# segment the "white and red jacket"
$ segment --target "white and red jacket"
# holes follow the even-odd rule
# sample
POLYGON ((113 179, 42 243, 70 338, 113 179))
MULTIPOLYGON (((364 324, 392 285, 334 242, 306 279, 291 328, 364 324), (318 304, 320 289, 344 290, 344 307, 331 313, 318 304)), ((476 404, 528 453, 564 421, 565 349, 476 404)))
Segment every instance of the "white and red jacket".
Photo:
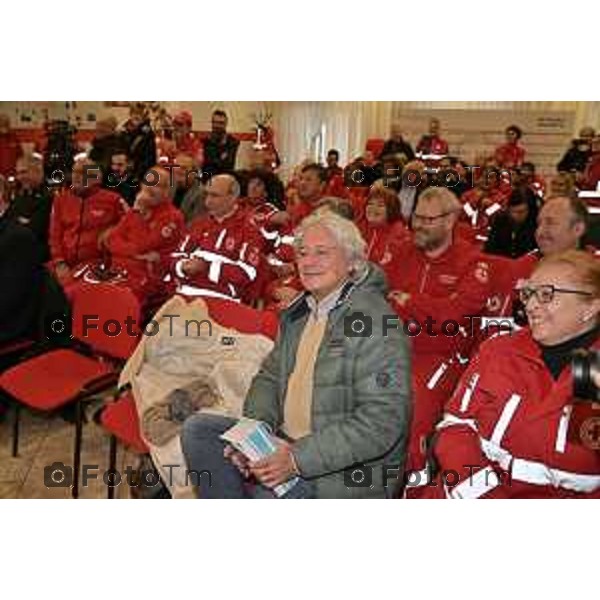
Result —
MULTIPOLYGON (((572 394, 573 380, 570 366, 565 367, 556 381, 543 361, 540 348, 531 337, 529 330, 524 329, 511 335, 500 335, 485 342, 465 373, 447 406, 444 417, 438 425, 434 453, 440 472, 438 479, 423 488, 430 496, 456 498, 571 498, 600 497, 600 454, 594 427, 584 427, 592 404, 573 400, 572 394)), ((597 342, 594 347, 597 351, 600 346, 597 342)))
POLYGON ((174 276, 178 284, 178 293, 189 296, 209 296, 252 301, 253 286, 257 280, 259 267, 261 263, 261 249, 263 242, 261 235, 249 218, 247 211, 238 205, 234 213, 219 221, 209 214, 200 216, 191 223, 188 234, 184 239, 179 248, 172 256, 174 276), (200 258, 207 263, 207 272, 188 277, 182 270, 183 262, 192 258, 200 258))
POLYGON ((167 197, 162 203, 150 209, 148 215, 144 216, 136 209, 130 210, 110 233, 105 241, 105 245, 111 256, 111 266, 126 270, 128 285, 137 293, 144 295, 158 291, 170 265, 171 254, 179 247, 185 231, 184 216, 167 197), (159 261, 150 261, 137 257, 154 252, 159 253, 159 261))
POLYGON ((460 220, 469 226, 470 230, 465 228, 460 230, 468 234, 467 237, 474 241, 484 242, 487 238, 487 233, 489 229, 491 217, 506 206, 512 190, 509 186, 499 185, 487 191, 478 188, 474 188, 465 192, 460 199, 463 205, 463 211, 460 216, 460 220))
POLYGON ((98 243, 98 237, 104 230, 117 224, 123 215, 130 209, 118 193, 96 187, 85 189, 79 196, 74 194, 69 190, 59 194, 54 198, 51 217, 49 238, 52 262, 65 261, 71 268, 83 261, 98 259, 102 257, 102 252, 98 243))
POLYGON ((390 262, 383 265, 389 282, 389 290, 404 292, 410 296, 401 303, 390 297, 390 305, 405 323, 416 320, 421 325, 421 332, 415 335, 416 329, 409 327, 412 349, 412 378, 414 398, 413 416, 409 442, 407 469, 421 469, 425 467, 426 450, 425 443, 442 415, 444 406, 463 371, 472 346, 476 339, 471 331, 480 323, 475 319, 467 319, 466 315, 485 315, 486 300, 491 294, 489 261, 472 244, 460 239, 456 239, 445 253, 434 259, 428 257, 410 240, 398 248, 390 262), (447 325, 449 335, 444 334, 442 327, 443 321, 454 321, 462 328, 456 334, 454 324, 447 325), (426 322, 429 317, 435 321, 429 327, 434 336, 429 335, 426 328, 426 322))

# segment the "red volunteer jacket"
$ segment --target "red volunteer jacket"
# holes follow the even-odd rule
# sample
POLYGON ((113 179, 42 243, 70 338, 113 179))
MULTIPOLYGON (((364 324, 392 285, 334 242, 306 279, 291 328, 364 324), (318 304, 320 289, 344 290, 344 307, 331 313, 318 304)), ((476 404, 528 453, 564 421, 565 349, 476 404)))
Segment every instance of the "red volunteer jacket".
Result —
POLYGON ((448 154, 448 142, 439 136, 424 135, 417 145, 416 152, 425 155, 444 155, 448 154))
POLYGON ((396 248, 407 242, 411 237, 411 233, 401 220, 394 223, 386 224, 380 227, 369 227, 368 224, 362 228, 363 237, 367 244, 367 260, 383 266, 389 263, 392 259, 396 248))
POLYGON ((524 161, 525 157, 525 149, 517 143, 506 143, 496 148, 495 153, 495 160, 499 167, 510 168, 520 167, 524 161))
POLYGON ((110 233, 104 244, 110 253, 113 266, 127 270, 128 283, 135 291, 150 292, 150 288, 159 286, 169 267, 171 254, 177 249, 183 237, 185 226, 183 215, 168 199, 151 210, 147 219, 137 210, 130 210, 110 233), (151 262, 134 257, 156 251, 160 256, 159 262, 151 262))
POLYGON ((430 259, 410 241, 404 244, 394 255, 391 262, 384 266, 388 278, 390 290, 398 290, 411 295, 402 303, 390 298, 390 304, 406 325, 409 320, 417 320, 421 327, 421 332, 412 336, 412 377, 414 404, 408 451, 407 469, 421 470, 425 465, 427 437, 432 434, 435 423, 441 418, 444 406, 465 367, 466 359, 475 340, 473 332, 481 323, 474 319, 464 319, 465 315, 483 315, 490 290, 489 264, 473 245, 458 238, 443 255, 435 259, 430 259), (461 326, 461 330, 456 336, 456 324, 450 324, 445 336, 441 324, 451 319, 461 326), (434 320, 429 327, 434 336, 428 334, 425 323, 429 316, 434 320))
POLYGON ((254 299, 253 286, 257 280, 261 257, 262 237, 248 217, 248 212, 239 206, 233 214, 220 221, 209 215, 202 215, 192 222, 188 234, 173 257, 174 274, 179 285, 179 292, 185 295, 213 295, 250 301, 254 299), (186 276, 182 270, 183 261, 194 257, 201 258, 207 263, 207 271, 191 277, 186 276))
POLYGON ((119 194, 111 191, 99 188, 87 188, 80 197, 68 190, 56 196, 53 203, 50 226, 50 244, 52 263, 62 259, 71 267, 80 262, 101 258, 102 254, 98 244, 98 235, 108 228, 116 225, 129 208, 119 194))
POLYGON ((589 404, 574 401, 572 397, 572 371, 567 366, 555 382, 543 361, 540 350, 526 328, 515 334, 498 336, 485 342, 465 373, 447 406, 444 418, 438 425, 438 435, 434 450, 440 469, 439 485, 426 488, 431 495, 454 498, 569 498, 600 497, 600 453, 593 447, 598 441, 593 435, 592 427, 585 428, 585 413, 589 413, 589 404))

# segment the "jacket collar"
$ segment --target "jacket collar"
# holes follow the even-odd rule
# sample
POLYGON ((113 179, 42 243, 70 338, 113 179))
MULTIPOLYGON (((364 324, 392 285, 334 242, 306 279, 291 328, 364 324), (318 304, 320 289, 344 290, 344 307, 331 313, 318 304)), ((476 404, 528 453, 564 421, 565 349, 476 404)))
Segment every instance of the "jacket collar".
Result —
MULTIPOLYGON (((290 305, 282 314, 282 319, 292 322, 304 317, 311 309, 309 301, 310 294, 305 291, 294 300, 290 305)), ((367 279, 372 269, 367 268, 359 278, 350 280, 343 284, 339 292, 337 299, 329 310, 329 314, 334 313, 340 306, 346 304, 348 307, 348 300, 353 291, 367 279)))

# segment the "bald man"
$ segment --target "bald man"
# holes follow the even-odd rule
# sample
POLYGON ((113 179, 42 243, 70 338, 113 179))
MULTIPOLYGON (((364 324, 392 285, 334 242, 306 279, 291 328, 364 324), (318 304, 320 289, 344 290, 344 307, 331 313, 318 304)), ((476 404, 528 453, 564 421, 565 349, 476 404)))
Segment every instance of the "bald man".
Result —
POLYGON ((191 224, 189 234, 174 257, 173 267, 179 293, 188 296, 208 296, 226 298, 251 302, 256 299, 256 285, 261 257, 262 238, 259 232, 240 203, 240 187, 236 179, 230 175, 222 174, 212 178, 206 188, 205 202, 207 213, 196 218, 191 224))

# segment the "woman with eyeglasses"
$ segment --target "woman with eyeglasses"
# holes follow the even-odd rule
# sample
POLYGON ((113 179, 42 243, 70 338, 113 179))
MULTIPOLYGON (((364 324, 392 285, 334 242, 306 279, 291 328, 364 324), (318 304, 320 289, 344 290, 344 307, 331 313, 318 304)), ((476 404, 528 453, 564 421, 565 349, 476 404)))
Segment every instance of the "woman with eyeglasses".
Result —
POLYGON ((461 498, 575 498, 600 497, 600 419, 593 417, 581 418, 591 413, 590 402, 573 398, 573 379, 571 365, 573 354, 583 349, 600 350, 600 264, 585 252, 573 250, 544 259, 518 291, 529 320, 529 327, 516 332, 508 332, 485 342, 465 373, 446 407, 444 418, 438 425, 432 453, 437 474, 427 488, 434 497, 461 498))

